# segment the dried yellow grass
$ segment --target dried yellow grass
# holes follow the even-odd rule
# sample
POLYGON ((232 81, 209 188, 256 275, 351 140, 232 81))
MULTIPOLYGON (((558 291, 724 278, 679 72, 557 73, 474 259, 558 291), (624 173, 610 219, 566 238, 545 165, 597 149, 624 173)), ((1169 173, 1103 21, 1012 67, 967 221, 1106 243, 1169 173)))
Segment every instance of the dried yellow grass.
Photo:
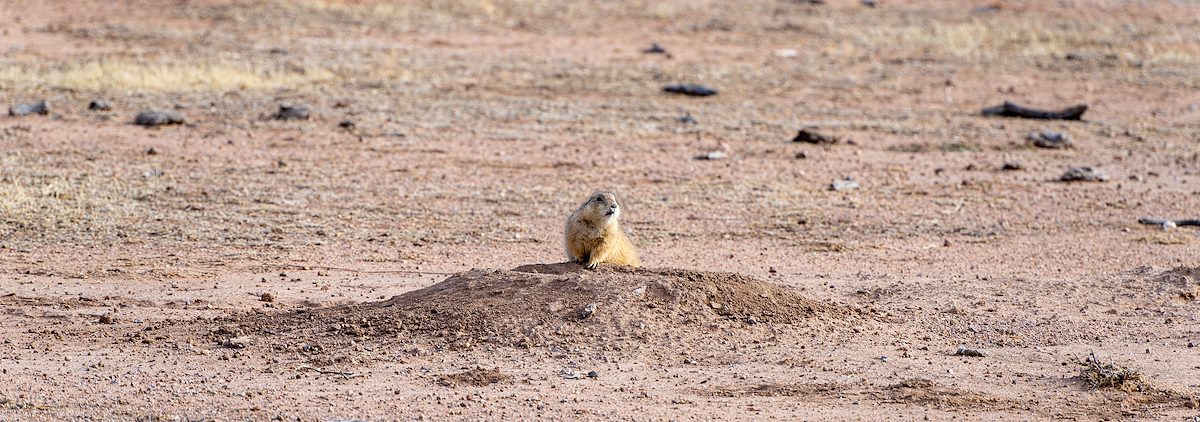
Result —
POLYGON ((289 88, 332 79, 336 77, 330 70, 316 69, 282 70, 258 68, 243 64, 221 63, 144 63, 125 60, 105 60, 101 61, 73 62, 48 66, 25 63, 18 63, 0 67, 0 84, 20 88, 55 88, 100 91, 114 90, 137 91, 226 91, 289 88))

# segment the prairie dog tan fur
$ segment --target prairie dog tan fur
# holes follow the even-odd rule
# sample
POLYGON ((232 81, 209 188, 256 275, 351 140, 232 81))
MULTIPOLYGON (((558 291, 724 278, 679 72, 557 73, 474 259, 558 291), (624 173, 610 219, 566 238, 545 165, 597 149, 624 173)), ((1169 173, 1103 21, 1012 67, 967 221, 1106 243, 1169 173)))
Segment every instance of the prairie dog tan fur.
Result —
POLYGON ((567 256, 571 261, 583 263, 588 269, 593 269, 600 263, 609 263, 636 267, 641 266, 629 238, 619 228, 620 207, 613 194, 606 192, 598 192, 594 194, 567 219, 565 230, 565 247, 567 256))

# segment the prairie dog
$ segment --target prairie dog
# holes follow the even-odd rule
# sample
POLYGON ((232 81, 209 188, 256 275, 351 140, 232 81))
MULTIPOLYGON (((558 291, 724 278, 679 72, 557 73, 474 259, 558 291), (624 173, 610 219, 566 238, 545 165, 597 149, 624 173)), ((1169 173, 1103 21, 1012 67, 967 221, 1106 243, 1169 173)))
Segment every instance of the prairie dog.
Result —
POLYGON ((619 227, 620 208, 613 194, 606 192, 597 192, 589 197, 587 201, 569 216, 565 228, 565 248, 568 259, 574 262, 581 262, 589 269, 594 269, 600 262, 637 267, 641 265, 630 241, 619 227))

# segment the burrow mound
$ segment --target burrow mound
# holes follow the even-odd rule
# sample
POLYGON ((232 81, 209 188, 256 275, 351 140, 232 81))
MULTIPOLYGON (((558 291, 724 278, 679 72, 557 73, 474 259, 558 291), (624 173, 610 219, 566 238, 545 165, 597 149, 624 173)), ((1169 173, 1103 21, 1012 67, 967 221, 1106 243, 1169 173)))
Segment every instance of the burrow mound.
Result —
POLYGON ((386 339, 423 339, 454 348, 467 348, 484 344, 524 347, 615 344, 621 340, 669 340, 674 336, 745 327, 773 327, 782 324, 843 325, 862 318, 862 312, 807 299, 786 288, 743 275, 671 269, 634 269, 615 267, 585 270, 576 264, 529 265, 510 270, 474 270, 457 274, 435 285, 410 292, 380 302, 261 315, 245 315, 213 332, 214 341, 227 341, 232 337, 289 336, 289 344, 276 344, 272 347, 316 349, 345 346, 339 343, 386 339))

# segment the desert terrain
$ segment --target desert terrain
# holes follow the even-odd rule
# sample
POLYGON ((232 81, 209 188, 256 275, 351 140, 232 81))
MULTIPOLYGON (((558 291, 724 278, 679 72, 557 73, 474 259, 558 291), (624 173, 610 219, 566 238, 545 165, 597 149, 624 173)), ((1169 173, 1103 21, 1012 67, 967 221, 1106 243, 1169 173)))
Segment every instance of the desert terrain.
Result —
POLYGON ((1200 215, 1200 4, 1195 1, 876 0, 625 1, 441 0, 4 0, 0 5, 0 139, 0 420, 1197 420, 1200 412, 1200 227, 1184 224, 1200 215), (613 191, 644 268, 563 264, 563 220, 593 192, 613 191), (1005 101, 1047 110, 1087 104, 1081 120, 1044 120, 982 115, 1005 101), (718 94, 692 97, 663 91, 673 84, 702 84, 718 94), (135 125, 145 110, 178 115, 178 124, 135 125), (1036 145, 1028 136, 1043 132, 1065 135, 1071 145, 1036 145), (1062 181, 1077 166, 1099 171, 1102 181, 1062 181), (1180 220, 1179 225, 1141 224, 1141 218, 1180 220))

